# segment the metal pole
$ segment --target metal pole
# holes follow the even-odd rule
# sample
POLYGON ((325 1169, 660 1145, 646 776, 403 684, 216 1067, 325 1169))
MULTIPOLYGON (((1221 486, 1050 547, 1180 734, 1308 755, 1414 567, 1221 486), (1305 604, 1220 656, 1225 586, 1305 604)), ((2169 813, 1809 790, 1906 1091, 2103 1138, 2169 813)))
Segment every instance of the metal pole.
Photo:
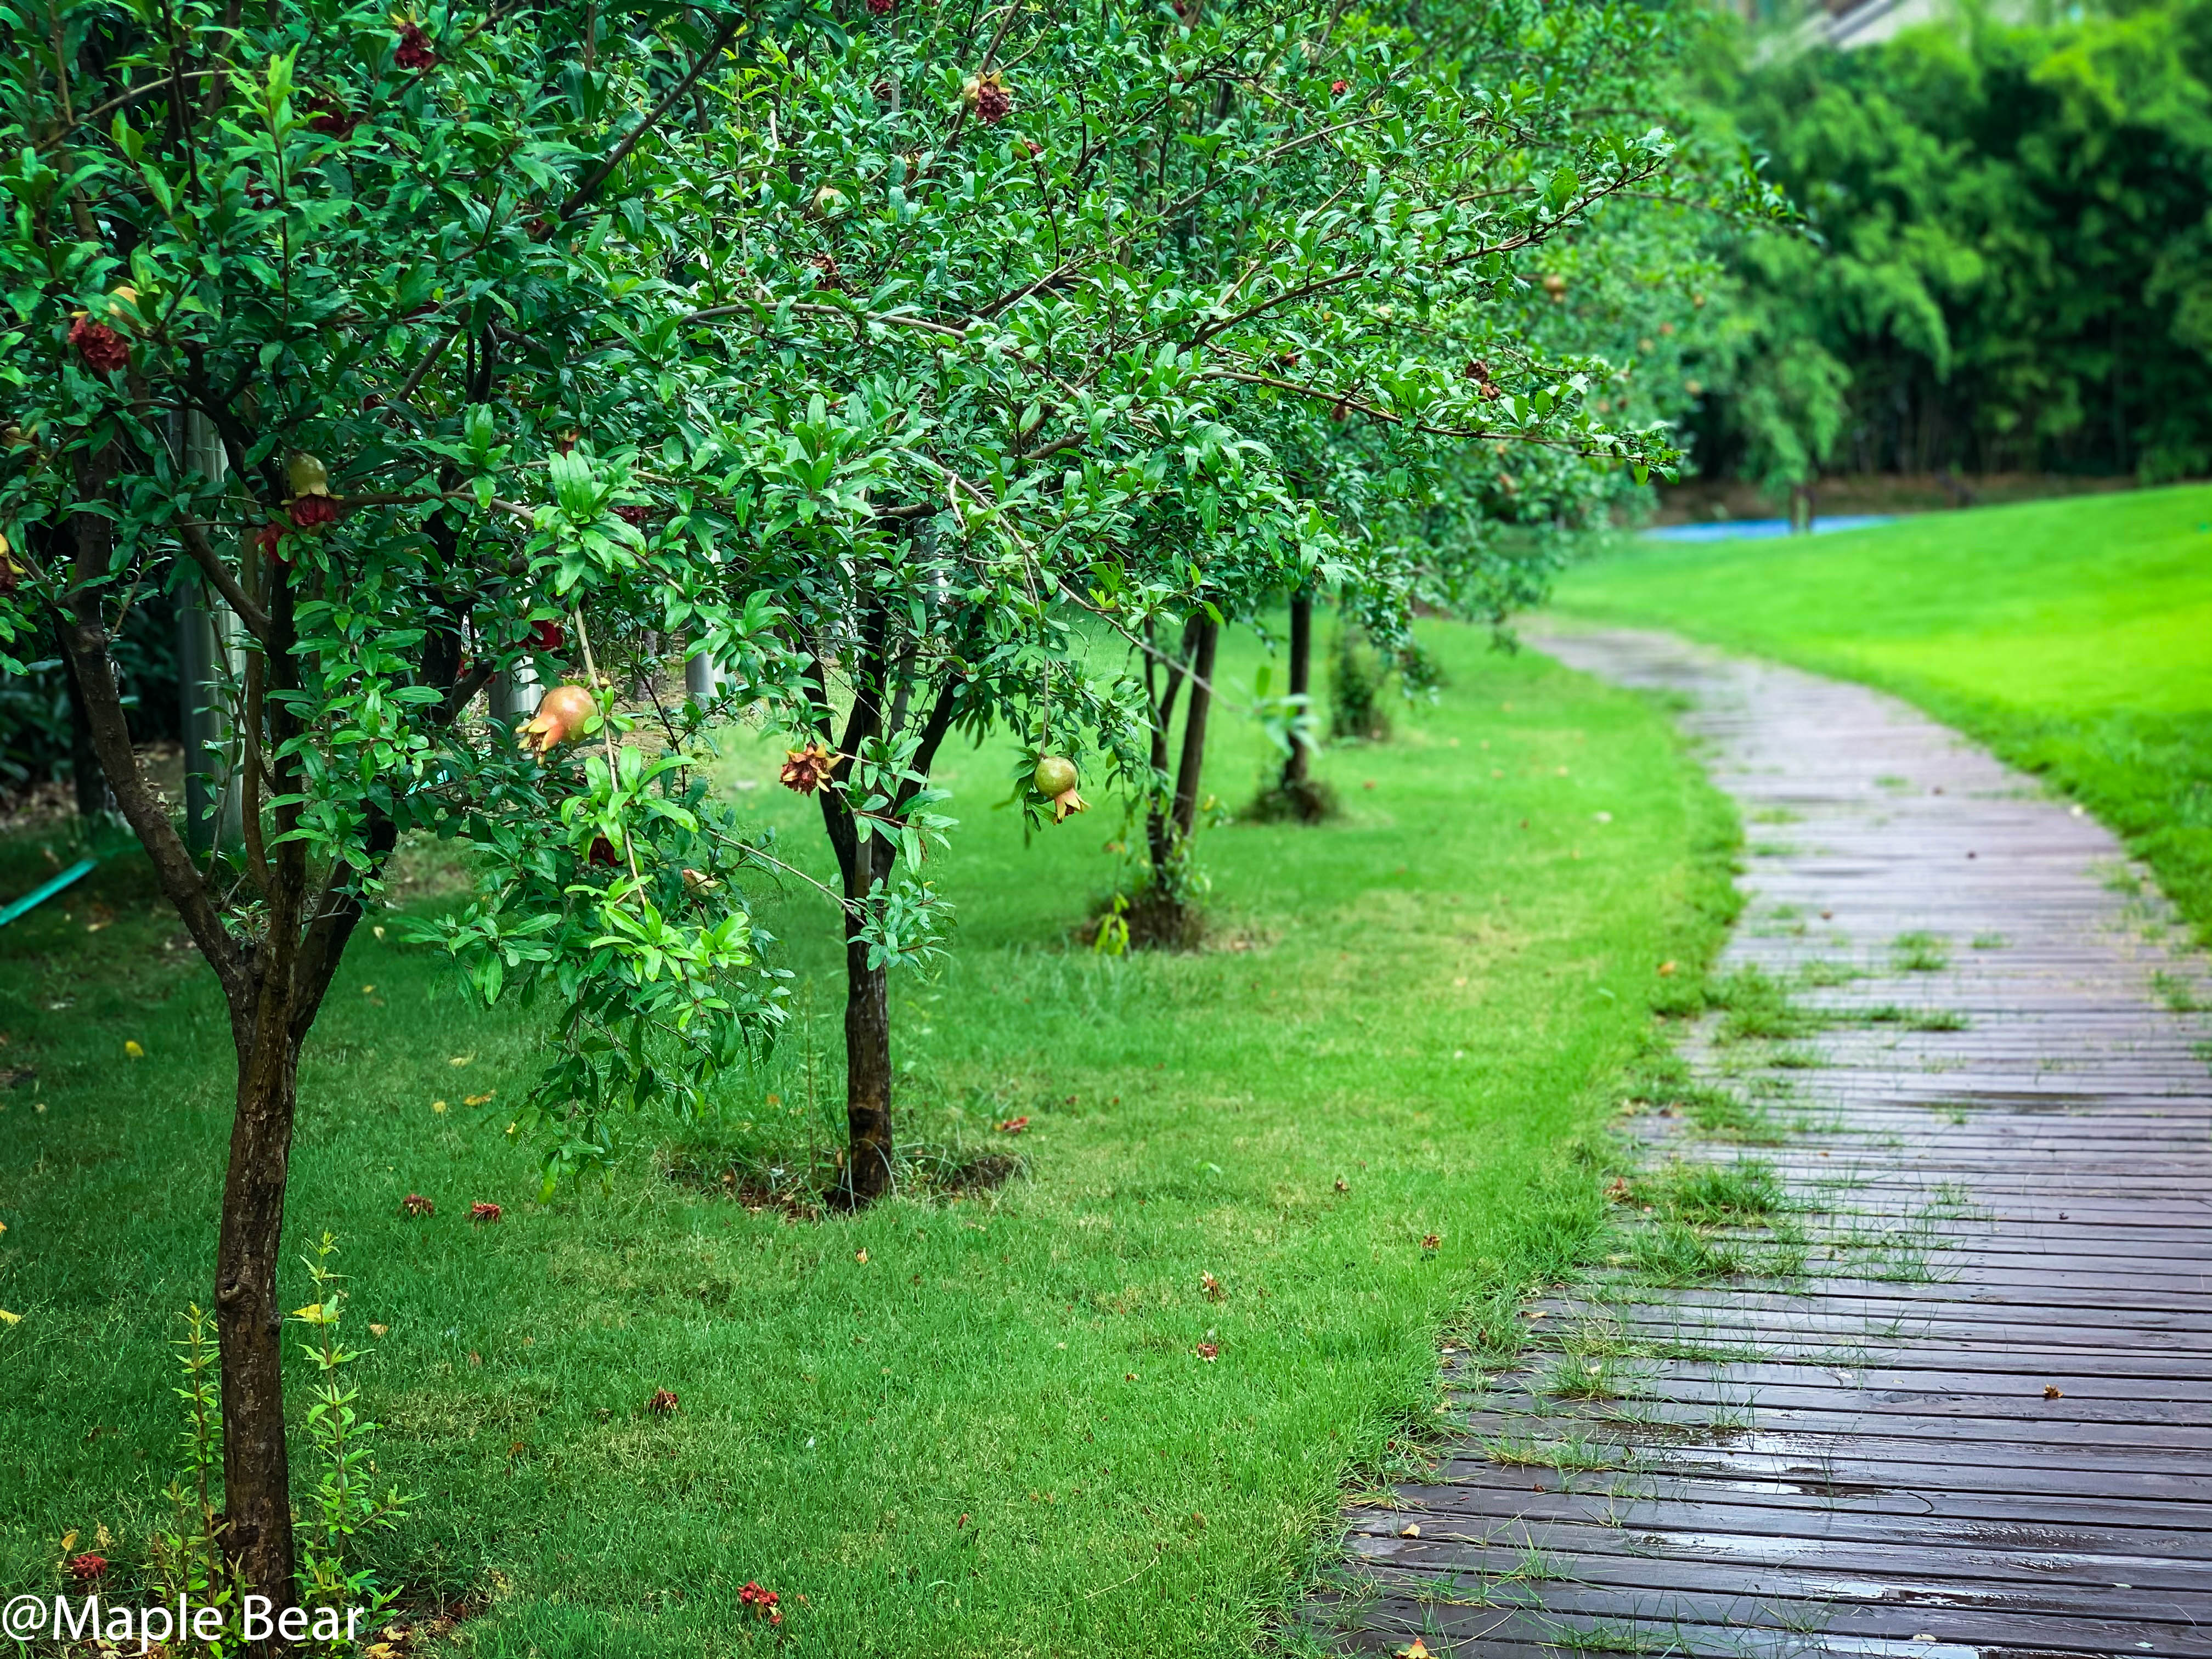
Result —
MULTIPOLYGON (((225 678, 217 667, 226 660, 231 684, 241 680, 245 666, 228 608, 209 596, 200 573, 190 570, 178 586, 177 599, 181 727, 185 752, 186 842, 195 853, 204 853, 219 842, 234 844, 243 839, 243 802, 238 798, 234 736, 227 730, 225 678)), ((186 465, 207 477, 220 479, 228 472, 227 457, 211 422, 196 410, 185 416, 185 441, 186 465)))
POLYGON ((719 666, 706 651, 702 650, 688 657, 685 665, 685 681, 687 692, 692 700, 703 707, 712 702, 720 693, 722 678, 719 666))

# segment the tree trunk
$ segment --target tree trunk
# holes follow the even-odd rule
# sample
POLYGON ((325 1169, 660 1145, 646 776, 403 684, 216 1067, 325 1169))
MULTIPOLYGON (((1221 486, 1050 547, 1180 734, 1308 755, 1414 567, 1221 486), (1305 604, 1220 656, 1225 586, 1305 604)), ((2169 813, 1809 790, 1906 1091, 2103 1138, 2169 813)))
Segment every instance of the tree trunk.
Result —
POLYGON ((857 1210, 888 1194, 893 1188, 892 1079, 887 968, 870 966, 868 944, 862 936, 871 895, 890 874, 895 850, 880 835, 860 842, 852 811, 837 789, 824 787, 817 794, 842 879, 847 988, 844 1028, 846 1039, 848 1146, 842 1167, 828 1198, 837 1207, 857 1210))
MULTIPOLYGON (((1307 712, 1304 700, 1310 697, 1313 603, 1310 589, 1303 586, 1291 596, 1288 668, 1289 690, 1294 710, 1301 715, 1307 712)), ((1289 753, 1284 763, 1281 787, 1285 795, 1296 800, 1304 792, 1310 775, 1311 750, 1298 722, 1292 724, 1289 753)))
POLYGON ((297 1097, 297 1045, 289 1036, 289 1010, 265 994, 252 1041, 240 1044, 238 1089, 218 1246, 216 1302, 220 1345, 226 1511, 222 1554, 240 1564, 242 1584, 270 1597, 278 1611, 295 1604, 294 1540, 282 1382, 282 1316, 277 1291, 289 1157, 297 1097))
MULTIPOLYGON (((93 740, 91 722, 86 706, 85 692, 70 655, 64 649, 62 661, 70 724, 70 765, 76 806, 80 817, 92 818, 112 811, 113 803, 93 740)), ((57 619, 57 631, 64 625, 57 619)))
POLYGON ((1200 618, 1188 688, 1188 699, 1174 799, 1175 828, 1180 839, 1187 842, 1194 833, 1212 692, 1211 683, 1220 625, 1210 617, 1200 618))

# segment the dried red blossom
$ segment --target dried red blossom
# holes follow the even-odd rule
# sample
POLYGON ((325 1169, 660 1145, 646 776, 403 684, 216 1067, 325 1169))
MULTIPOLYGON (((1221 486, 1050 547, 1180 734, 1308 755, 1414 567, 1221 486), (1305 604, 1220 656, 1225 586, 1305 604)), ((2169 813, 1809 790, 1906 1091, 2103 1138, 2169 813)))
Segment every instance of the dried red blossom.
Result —
POLYGON ((1218 1344, 1212 1340, 1199 1343, 1194 1350, 1196 1357, 1206 1362, 1211 1363, 1218 1359, 1218 1344))
POLYGON ((337 504, 330 496, 320 495, 307 495, 297 497, 289 504, 288 512, 294 526, 307 529, 334 522, 339 515, 337 504))
POLYGON ((604 836, 594 837, 588 854, 588 864, 593 866, 619 867, 619 861, 611 841, 604 836))
POLYGON ((433 66, 436 60, 425 34, 418 25, 409 21, 401 26, 395 60, 400 68, 412 71, 426 70, 433 66))
POLYGON ((68 337, 69 342, 77 351, 87 367, 98 373, 110 373, 126 368, 129 358, 128 344, 112 327, 92 321, 88 316, 79 316, 71 325, 68 337))
POLYGON ((562 624, 550 621, 536 621, 531 624, 531 642, 534 648, 546 652, 555 652, 562 649, 565 642, 565 631, 562 624))
POLYGON ((751 1607, 773 1608, 779 1603, 778 1593, 764 1589, 757 1583, 749 1581, 739 1591, 740 1606, 751 1607))
POLYGON ((68 1564, 68 1570, 73 1578, 80 1584, 91 1583, 105 1575, 109 1564, 106 1559, 95 1553, 87 1553, 74 1557, 68 1564))
POLYGON ((1439 1234, 1431 1233, 1424 1236, 1421 1243, 1421 1249, 1425 1252, 1433 1253, 1440 1248, 1441 1240, 1439 1234))
POLYGON ((307 122, 309 131, 342 139, 348 138, 364 118, 350 112, 347 106, 335 98, 326 94, 316 94, 303 100, 301 106, 313 112, 307 122))
POLYGON ((867 9, 872 15, 879 16, 888 15, 895 9, 896 0, 867 0, 867 9))
POLYGON ((656 511, 652 506, 642 504, 623 504, 612 507, 615 515, 635 528, 644 530, 651 525, 656 511))
POLYGON ((495 1203, 477 1200, 471 1205, 470 1218, 473 1223, 497 1222, 501 1219, 503 1212, 501 1206, 495 1203))
POLYGON ((819 744, 810 744, 800 749, 787 751, 787 760, 781 770, 780 780, 786 787, 803 794, 811 794, 830 781, 835 767, 842 757, 819 744))
POLYGON ((648 1409, 656 1414, 666 1415, 677 1411, 678 1405, 678 1396, 673 1391, 660 1389, 655 1392, 648 1402, 648 1409))
POLYGON ((834 257, 825 252, 816 256, 810 261, 817 271, 816 284, 821 289, 841 292, 844 286, 842 270, 834 257))
POLYGON ((289 562, 289 556, 284 549, 285 532, 280 526, 273 524, 264 526, 256 538, 257 550, 261 556, 284 562, 289 562))
POLYGON ((998 1132, 1012 1135, 1019 1134, 1025 1132, 1030 1126, 1030 1119, 1025 1115, 997 1122, 994 1127, 998 1132))
POLYGON ((1006 118, 1012 112, 1012 95, 1002 87, 987 84, 978 89, 975 107, 976 117, 985 125, 994 125, 1006 118))
POLYGON ((432 1200, 418 1194, 410 1193, 403 1200, 402 1207, 404 1213, 411 1217, 423 1217, 434 1214, 435 1206, 432 1200))

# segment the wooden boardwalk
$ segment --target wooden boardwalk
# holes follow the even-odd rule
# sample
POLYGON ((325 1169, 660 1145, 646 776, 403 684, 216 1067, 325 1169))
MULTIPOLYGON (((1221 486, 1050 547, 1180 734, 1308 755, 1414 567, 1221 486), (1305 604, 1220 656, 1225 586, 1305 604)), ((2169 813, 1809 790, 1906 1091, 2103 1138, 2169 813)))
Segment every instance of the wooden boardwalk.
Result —
MULTIPOLYGON (((1472 1434, 1389 1510, 1354 1510, 1351 1545, 1373 1585, 1325 1611, 1348 1650, 1478 1656, 1580 1653, 2033 1659, 2037 1656, 2212 1656, 2212 1024, 2185 1005, 2212 1003, 2203 967, 2103 830, 1907 707, 1863 689, 1722 657, 1660 636, 1609 632, 1544 641, 1561 659, 1621 683, 1686 691, 1717 782, 1740 800, 1748 828, 1747 906, 1728 961, 1815 987, 1845 963, 1868 975, 1794 994, 1840 1021, 1732 1079, 1795 1126, 1778 1146, 1729 1150, 1652 1120, 1656 1158, 1764 1158, 1790 1186, 1809 1247, 1802 1273, 1664 1292, 1601 1281, 1528 1310, 1540 1338, 1526 1367, 1503 1376, 1453 1376, 1472 1434), (1626 1352, 1601 1389, 1613 1398, 1562 1399, 1562 1370, 1626 1352)), ((1743 1057, 1705 1044, 1697 1058, 1709 1073, 1743 1057)))

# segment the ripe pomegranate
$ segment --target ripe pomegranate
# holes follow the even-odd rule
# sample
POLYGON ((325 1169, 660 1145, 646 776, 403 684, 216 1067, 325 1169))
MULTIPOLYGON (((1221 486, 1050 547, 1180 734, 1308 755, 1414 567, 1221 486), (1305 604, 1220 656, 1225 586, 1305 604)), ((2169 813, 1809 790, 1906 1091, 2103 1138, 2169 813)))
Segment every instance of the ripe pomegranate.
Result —
POLYGON ((517 732, 517 746, 542 757, 558 746, 580 739, 585 726, 597 713, 596 700, 586 687, 572 684, 560 685, 548 691, 533 718, 517 732))
POLYGON ((1542 277, 1541 285, 1545 292, 1556 301, 1564 300, 1567 289, 1567 283, 1565 276, 1558 273, 1548 273, 1542 277))

